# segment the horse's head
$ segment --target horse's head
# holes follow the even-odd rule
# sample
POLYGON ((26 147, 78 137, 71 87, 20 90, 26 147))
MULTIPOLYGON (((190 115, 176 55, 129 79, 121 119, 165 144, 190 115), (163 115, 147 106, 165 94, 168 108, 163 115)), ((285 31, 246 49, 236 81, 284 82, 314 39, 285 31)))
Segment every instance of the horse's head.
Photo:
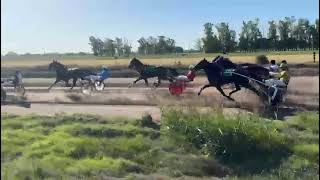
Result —
POLYGON ((137 69, 138 67, 143 65, 141 61, 140 61, 136 58, 134 57, 130 62, 129 66, 127 67, 130 69, 137 69))
POLYGON ((54 60, 49 64, 48 69, 51 70, 55 70, 56 69, 56 65, 57 61, 55 60, 54 60))
POLYGON ((195 71, 202 70, 200 69, 204 69, 210 64, 205 58, 202 60, 196 65, 195 66, 193 69, 195 71))
POLYGON ((56 60, 53 60, 49 65, 48 69, 51 70, 57 70, 62 69, 60 70, 67 69, 63 66, 65 65, 63 65, 56 60))

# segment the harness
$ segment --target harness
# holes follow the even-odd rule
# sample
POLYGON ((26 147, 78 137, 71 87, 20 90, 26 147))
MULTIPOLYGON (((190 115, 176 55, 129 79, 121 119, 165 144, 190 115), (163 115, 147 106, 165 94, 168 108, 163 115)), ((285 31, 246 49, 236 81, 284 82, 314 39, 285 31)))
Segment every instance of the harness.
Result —
POLYGON ((223 76, 226 77, 232 77, 233 74, 236 74, 234 73, 235 69, 225 69, 223 73, 223 76))
POLYGON ((252 81, 262 85, 268 87, 268 91, 266 93, 263 89, 262 91, 268 98, 269 103, 273 105, 274 105, 274 100, 278 93, 279 89, 279 87, 267 85, 266 83, 262 82, 252 78, 235 72, 235 69, 227 69, 223 72, 223 76, 226 77, 232 77, 234 75, 240 76, 246 78, 250 81, 252 81), (273 89, 273 93, 268 93, 272 91, 273 89))
POLYGON ((144 70, 147 72, 151 73, 155 73, 157 70, 157 66, 153 66, 149 65, 144 67, 146 68, 144 70))

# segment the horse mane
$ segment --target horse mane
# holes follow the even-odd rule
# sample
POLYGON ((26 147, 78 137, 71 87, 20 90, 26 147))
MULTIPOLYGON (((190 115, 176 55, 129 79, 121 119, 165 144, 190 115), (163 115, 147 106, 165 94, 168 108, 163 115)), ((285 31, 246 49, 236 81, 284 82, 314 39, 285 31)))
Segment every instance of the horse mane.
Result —
POLYGON ((139 59, 135 58, 133 58, 133 60, 136 64, 137 62, 137 65, 144 65, 139 59))
POLYGON ((63 64, 55 60, 52 60, 54 61, 50 64, 54 64, 62 69, 66 71, 69 71, 69 69, 67 68, 68 67, 63 64))
POLYGON ((221 56, 219 55, 215 57, 212 61, 213 62, 214 62, 221 56))

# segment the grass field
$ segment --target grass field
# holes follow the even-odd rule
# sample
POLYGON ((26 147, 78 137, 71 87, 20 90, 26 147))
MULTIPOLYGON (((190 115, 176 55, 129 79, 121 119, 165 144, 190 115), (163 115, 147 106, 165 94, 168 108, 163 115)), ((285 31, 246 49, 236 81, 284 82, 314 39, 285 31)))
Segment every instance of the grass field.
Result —
POLYGON ((1 178, 10 180, 21 179, 107 179, 107 177, 122 177, 126 179, 150 179, 158 177, 158 179, 212 179, 216 177, 226 177, 226 179, 277 179, 281 180, 292 179, 318 179, 319 157, 319 118, 317 113, 304 113, 296 116, 286 121, 271 121, 248 115, 241 115, 234 117, 225 117, 218 109, 205 113, 198 112, 194 109, 188 112, 180 109, 163 109, 161 125, 153 123, 150 117, 146 116, 139 120, 119 119, 109 119, 102 117, 83 115, 57 115, 52 117, 42 116, 31 116, 19 117, 6 114, 1 114, 1 178))
MULTIPOLYGON (((63 56, 59 57, 55 56, 44 56, 38 55, 36 56, 21 56, 14 58, 2 58, 1 63, 2 67, 26 67, 43 66, 47 66, 51 62, 54 57, 58 58, 61 62, 68 65, 91 66, 97 66, 102 65, 115 66, 128 65, 132 57, 115 59, 108 57, 80 56, 63 56)), ((270 52, 248 53, 233 53, 224 56, 229 57, 233 62, 254 62, 257 55, 262 54, 267 55, 269 59, 274 59, 278 61, 285 59, 292 64, 304 64, 313 62, 313 56, 312 51, 293 51, 291 52, 270 52)), ((219 54, 187 54, 183 55, 172 55, 150 56, 136 56, 140 59, 145 63, 149 64, 162 65, 174 65, 180 61, 183 65, 195 64, 200 60, 204 58, 211 60, 219 54)), ((316 62, 319 63, 319 51, 316 51, 316 62)))

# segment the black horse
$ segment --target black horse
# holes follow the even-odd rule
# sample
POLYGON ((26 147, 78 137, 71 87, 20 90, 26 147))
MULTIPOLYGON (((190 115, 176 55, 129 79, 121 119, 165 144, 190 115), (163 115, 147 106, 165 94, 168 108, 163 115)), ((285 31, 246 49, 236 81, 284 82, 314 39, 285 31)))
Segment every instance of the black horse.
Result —
MULTIPOLYGON (((248 89, 252 91, 259 96, 261 96, 260 95, 259 91, 254 88, 250 83, 249 79, 241 76, 233 75, 229 77, 225 77, 224 74, 224 70, 227 69, 231 68, 235 69, 235 72, 254 79, 260 76, 258 75, 261 74, 266 74, 268 70, 262 67, 254 66, 246 68, 239 65, 234 64, 230 61, 223 62, 219 63, 219 64, 215 62, 211 63, 209 62, 205 59, 202 59, 194 68, 195 71, 202 69, 204 70, 207 76, 209 83, 209 84, 203 86, 198 93, 199 96, 205 88, 212 87, 216 87, 217 89, 221 94, 229 99, 234 101, 234 99, 230 97, 234 93, 238 91, 243 87, 248 89), (225 94, 221 87, 222 86, 230 83, 234 83, 236 89, 230 92, 228 96, 225 94)), ((259 80, 261 79, 256 79, 259 80)))
POLYGON ((269 78, 269 70, 263 67, 256 64, 250 63, 243 63, 237 64, 233 63, 230 59, 222 57, 223 56, 217 56, 213 61, 212 59, 212 63, 216 64, 222 68, 223 69, 237 69, 241 68, 245 69, 249 76, 250 77, 259 81, 262 81, 269 78))
POLYGON ((161 80, 170 80, 168 81, 172 82, 173 78, 179 75, 176 69, 167 67, 159 66, 146 65, 136 58, 134 58, 130 61, 129 68, 129 69, 133 69, 137 71, 138 72, 140 76, 129 86, 131 86, 137 82, 143 79, 144 80, 146 85, 148 86, 148 78, 158 77, 158 83, 154 83, 154 84, 156 87, 160 85, 161 84, 161 80))
POLYGON ((77 79, 82 79, 86 76, 93 75, 95 74, 89 70, 85 69, 69 69, 64 65, 55 60, 53 60, 52 63, 49 64, 49 70, 53 70, 56 71, 56 79, 54 83, 49 87, 49 90, 57 83, 61 81, 64 81, 67 87, 69 87, 69 80, 73 78, 73 82, 71 88, 72 90, 74 86, 76 86, 77 79))

